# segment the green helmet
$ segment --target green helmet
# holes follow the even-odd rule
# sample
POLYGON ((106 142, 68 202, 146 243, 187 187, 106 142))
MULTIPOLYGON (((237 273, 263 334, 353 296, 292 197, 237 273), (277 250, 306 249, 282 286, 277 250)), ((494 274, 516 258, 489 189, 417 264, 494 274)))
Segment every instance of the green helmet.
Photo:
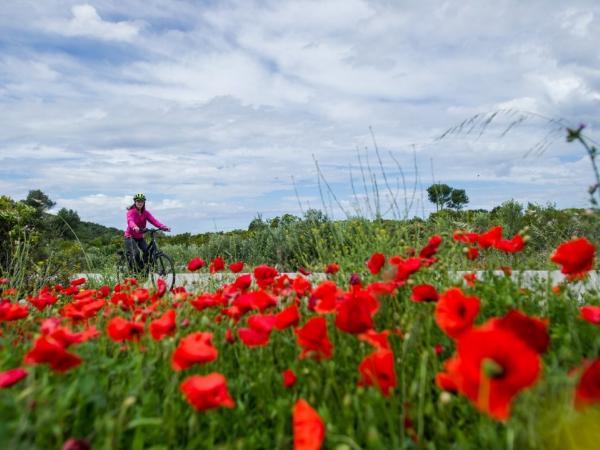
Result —
POLYGON ((133 200, 135 201, 139 200, 144 201, 146 201, 146 198, 144 194, 142 193, 137 193, 133 196, 133 200))

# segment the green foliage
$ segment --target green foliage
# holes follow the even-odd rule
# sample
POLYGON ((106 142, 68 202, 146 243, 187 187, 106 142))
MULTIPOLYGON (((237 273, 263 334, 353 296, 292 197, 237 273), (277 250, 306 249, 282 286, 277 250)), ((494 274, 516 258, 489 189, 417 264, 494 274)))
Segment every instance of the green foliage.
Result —
POLYGON ((452 188, 446 184, 436 183, 427 188, 428 200, 436 205, 436 210, 442 209, 445 207, 461 210, 469 201, 468 197, 465 190, 452 188))

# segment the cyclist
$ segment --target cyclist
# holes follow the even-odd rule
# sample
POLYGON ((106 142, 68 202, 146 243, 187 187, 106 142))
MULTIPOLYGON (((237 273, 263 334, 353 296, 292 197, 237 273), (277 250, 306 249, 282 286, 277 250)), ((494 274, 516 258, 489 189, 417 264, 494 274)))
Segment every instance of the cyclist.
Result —
POLYGON ((170 231, 170 228, 157 220, 145 207, 146 196, 142 193, 138 193, 133 196, 134 203, 127 209, 126 219, 127 223, 127 227, 124 234, 127 260, 131 271, 135 270, 135 262, 140 270, 148 261, 147 244, 143 235, 143 231, 146 227, 146 222, 148 221, 159 229, 165 231, 170 231), (143 253, 143 260, 140 256, 138 249, 143 253))

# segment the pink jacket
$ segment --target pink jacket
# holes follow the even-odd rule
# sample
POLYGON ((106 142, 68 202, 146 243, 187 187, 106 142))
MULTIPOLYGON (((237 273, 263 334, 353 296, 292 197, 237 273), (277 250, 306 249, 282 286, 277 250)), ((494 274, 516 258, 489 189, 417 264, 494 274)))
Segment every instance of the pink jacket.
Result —
POLYGON ((127 211, 126 219, 127 223, 127 228, 124 233, 125 237, 131 237, 137 239, 143 238, 143 234, 141 231, 137 232, 132 229, 136 226, 142 229, 146 228, 146 222, 148 221, 155 226, 160 229, 167 227, 152 216, 152 214, 148 210, 144 210, 142 213, 138 213, 137 208, 132 208, 127 211))

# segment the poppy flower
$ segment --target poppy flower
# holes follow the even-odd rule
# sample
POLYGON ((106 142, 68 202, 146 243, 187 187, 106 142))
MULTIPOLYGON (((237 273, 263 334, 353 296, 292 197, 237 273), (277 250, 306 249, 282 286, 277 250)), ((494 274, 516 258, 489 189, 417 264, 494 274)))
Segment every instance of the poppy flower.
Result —
POLYGON ((198 257, 194 257, 188 262, 187 267, 188 271, 192 272, 197 270, 205 266, 206 264, 204 260, 202 258, 198 257))
POLYGON ((8 284, 10 280, 8 278, 0 277, 0 285, 8 284))
POLYGON ((454 240, 463 242, 469 244, 474 244, 478 242, 479 238, 479 234, 472 232, 468 232, 460 230, 456 230, 453 234, 453 238, 454 240))
POLYGON ((233 284, 233 287, 239 291, 244 291, 248 289, 251 285, 252 283, 252 276, 249 274, 244 274, 246 275, 241 275, 237 277, 233 284))
POLYGON ((333 274, 337 273, 340 269, 340 268, 339 264, 335 263, 331 263, 327 265, 324 271, 327 274, 333 274))
POLYGON ((371 274, 378 274, 381 270, 385 263, 385 255, 382 253, 373 253, 367 262, 367 266, 371 274))
POLYGON ((381 332, 377 332, 373 330, 369 330, 366 332, 358 335, 359 340, 364 341, 370 344, 378 350, 383 349, 387 350, 391 350, 389 342, 388 337, 391 332, 389 330, 385 330, 381 332))
POLYGON ((243 344, 250 348, 267 345, 270 337, 270 333, 260 330, 249 328, 240 328, 238 331, 238 335, 243 344))
POLYGON ((236 406, 228 391, 226 378, 220 373, 214 372, 205 376, 193 375, 188 377, 181 383, 180 388, 187 400, 196 410, 201 411, 221 407, 232 408, 236 406))
POLYGON ((590 363, 585 364, 583 373, 582 373, 575 391, 575 405, 577 409, 581 409, 591 404, 600 404, 600 358, 599 358, 590 363))
POLYGON ((585 238, 579 238, 560 244, 551 256, 551 261, 562 266, 560 271, 567 276, 567 279, 571 281, 576 279, 583 278, 593 267, 595 252, 595 247, 585 238))
POLYGON ((266 265, 259 265, 253 270, 253 274, 256 281, 259 287, 263 289, 271 285, 279 274, 277 270, 273 267, 266 265))
POLYGON ((148 289, 142 288, 136 288, 130 295, 132 299, 135 303, 142 303, 147 301, 150 297, 148 289))
POLYGON ((86 283, 86 279, 82 277, 83 278, 79 278, 72 280, 71 279, 70 285, 73 286, 79 286, 85 283, 86 283))
POLYGON ((451 288, 441 294, 436 306, 434 314, 435 320, 442 331, 452 338, 456 338, 471 327, 480 309, 480 301, 478 297, 473 296, 469 297, 465 296, 461 289, 457 288, 451 288))
POLYGON ((297 325, 299 321, 299 313, 298 306, 294 304, 284 309, 280 312, 276 314, 275 326, 278 330, 282 330, 288 327, 297 325))
POLYGON ((176 327, 176 312, 172 309, 168 309, 160 318, 155 320, 150 323, 149 329, 153 339, 158 341, 162 339, 167 336, 174 334, 176 327))
POLYGON ((212 333, 206 332, 194 332, 181 339, 177 347, 173 353, 171 363, 173 370, 178 371, 184 370, 195 364, 202 363, 207 363, 216 360, 218 355, 218 350, 212 345, 212 333))
POLYGON ((294 450, 319 450, 323 443, 325 436, 325 425, 317 412, 303 399, 298 399, 293 408, 293 422, 294 450))
POLYGON ((25 369, 21 368, 11 369, 6 371, 0 372, 0 388, 7 388, 17 383, 26 377, 27 377, 28 373, 25 369))
POLYGON ((520 311, 516 310, 510 310, 504 317, 491 319, 480 328, 494 327, 504 329, 512 332, 533 350, 541 354, 546 352, 550 344, 550 337, 548 331, 548 321, 533 317, 528 316, 520 311))
POLYGON ((312 288, 311 282, 307 279, 301 276, 296 276, 292 283, 292 287, 296 294, 300 297, 308 294, 312 288))
POLYGON ((25 306, 11 303, 7 301, 5 302, 0 301, 0 321, 12 321, 19 320, 28 316, 30 310, 25 306))
POLYGON ((379 302, 366 290, 353 292, 343 301, 338 305, 335 323, 336 327, 345 332, 356 334, 365 332, 373 327, 373 316, 379 307, 379 302))
POLYGON ((507 240, 501 239, 497 241, 494 245, 496 249, 509 253, 516 253, 522 251, 525 245, 525 241, 521 235, 516 235, 511 239, 507 240))
POLYGON ((244 262, 240 261, 236 262, 234 262, 229 265, 229 268, 232 273, 238 273, 242 271, 244 266, 244 262))
POLYGON ((74 367, 78 366, 82 361, 80 357, 65 350, 64 346, 56 340, 44 336, 40 336, 36 340, 33 347, 25 356, 23 361, 27 364, 48 364, 54 372, 63 373, 74 367))
POLYGON ((453 368, 454 372, 450 375, 456 383, 459 391, 464 395, 481 411, 498 420, 505 420, 509 417, 511 405, 514 399, 522 390, 532 386, 537 382, 541 369, 541 359, 538 353, 531 348, 512 332, 502 329, 473 329, 466 332, 457 340, 457 361, 453 368))
POLYGON ((412 257, 405 260, 401 260, 396 266, 396 275, 394 280, 397 284, 402 285, 411 275, 419 270, 422 264, 422 259, 412 257))
POLYGON ((580 308, 581 318, 594 325, 600 325, 600 306, 584 306, 580 308))
POLYGON ((162 298, 166 292, 167 284, 163 278, 159 277, 157 280, 157 291, 156 293, 159 298, 162 298))
POLYGON ((129 340, 137 341, 144 332, 144 323, 140 322, 128 321, 121 317, 115 317, 108 322, 107 327, 107 332, 110 338, 115 341, 118 342, 129 340))
POLYGON ((412 291, 411 300, 414 302, 435 302, 439 299, 438 293, 434 286, 427 284, 421 284, 413 286, 412 291))
POLYGON ((479 255, 479 251, 478 247, 470 247, 465 251, 467 259, 471 260, 475 260, 479 255))
POLYGON ((390 391, 397 385, 397 380, 394 365, 394 356, 391 350, 382 349, 374 352, 366 356, 359 365, 359 372, 361 377, 358 383, 360 387, 369 385, 377 387, 382 393, 386 397, 390 395, 390 391))
POLYGON ((299 358, 302 359, 312 355, 315 359, 320 360, 321 358, 328 359, 332 357, 332 349, 333 347, 328 337, 326 321, 324 317, 315 317, 306 322, 304 326, 295 330, 299 345, 303 348, 299 358))
POLYGON ((470 287, 474 287, 475 286, 475 282, 477 278, 477 277, 476 273, 470 272, 463 275, 463 278, 468 286, 470 287))
POLYGON ((225 269, 225 264, 224 260, 221 256, 217 256, 213 259, 212 259, 209 265, 209 270, 211 274, 219 272, 225 269))
POLYGON ((285 388, 289 388, 293 386, 296 382, 297 381, 297 377, 293 371, 294 370, 288 369, 282 373, 283 380, 283 384, 285 388))
POLYGON ((498 241, 502 239, 503 228, 500 226, 496 226, 483 233, 479 235, 477 240, 478 244, 481 248, 488 248, 496 245, 498 241))
POLYGON ((442 241, 442 237, 438 235, 433 235, 429 240, 427 244, 423 247, 419 253, 420 258, 428 259, 434 256, 437 252, 440 245, 442 241))
POLYGON ((27 301, 40 311, 42 311, 48 306, 53 304, 57 302, 57 297, 53 296, 53 295, 46 291, 42 291, 35 297, 28 296, 27 301))
POLYGON ((330 280, 327 280, 320 283, 312 292, 309 302, 309 308, 312 309, 321 314, 331 312, 335 310, 337 302, 338 288, 335 282, 330 280))
POLYGON ((303 275, 306 276, 308 276, 312 273, 303 267, 298 267, 297 271, 303 275))

